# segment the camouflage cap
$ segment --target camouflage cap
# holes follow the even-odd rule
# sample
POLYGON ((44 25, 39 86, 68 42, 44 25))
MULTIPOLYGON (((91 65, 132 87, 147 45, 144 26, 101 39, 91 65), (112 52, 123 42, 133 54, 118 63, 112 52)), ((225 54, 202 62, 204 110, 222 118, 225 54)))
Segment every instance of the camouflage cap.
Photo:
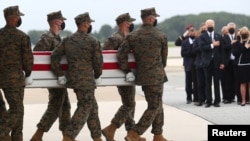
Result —
POLYGON ((61 11, 56 11, 58 12, 54 12, 47 14, 47 21, 50 21, 56 19, 66 20, 67 19, 63 17, 61 11))
POLYGON ((24 14, 19 11, 19 7, 17 6, 11 6, 4 9, 4 15, 5 19, 6 17, 14 15, 19 16, 24 16, 24 14))
POLYGON ((157 14, 154 7, 152 8, 142 9, 141 12, 141 17, 146 17, 152 15, 156 17, 157 17, 161 16, 157 14))
POLYGON ((76 24, 80 24, 87 21, 89 22, 93 22, 95 21, 91 19, 88 12, 84 12, 86 13, 79 14, 79 15, 75 17, 75 20, 76 24))
POLYGON ((125 13, 120 15, 116 18, 116 22, 117 24, 118 25, 125 21, 131 22, 137 20, 133 18, 128 14, 130 13, 125 13))

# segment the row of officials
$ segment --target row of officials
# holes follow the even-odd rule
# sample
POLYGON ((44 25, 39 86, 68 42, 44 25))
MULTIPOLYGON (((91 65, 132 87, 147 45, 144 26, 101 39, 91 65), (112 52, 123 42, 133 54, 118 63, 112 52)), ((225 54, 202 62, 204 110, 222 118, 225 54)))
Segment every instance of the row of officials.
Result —
POLYGON ((244 106, 249 102, 250 88, 250 36, 249 29, 245 26, 241 27, 237 30, 235 22, 231 22, 222 28, 221 33, 217 33, 215 30, 215 22, 213 19, 209 19, 202 23, 197 31, 193 24, 188 24, 184 33, 176 39, 175 44, 176 45, 181 47, 181 55, 183 58, 183 64, 185 72, 185 85, 187 105, 194 101, 196 106, 202 106, 204 103, 206 108, 212 105, 215 107, 220 107, 221 101, 226 104, 234 103, 237 99, 237 104, 244 106), (214 90, 214 95, 212 94, 212 90, 214 90), (222 89, 222 96, 221 92, 222 89))

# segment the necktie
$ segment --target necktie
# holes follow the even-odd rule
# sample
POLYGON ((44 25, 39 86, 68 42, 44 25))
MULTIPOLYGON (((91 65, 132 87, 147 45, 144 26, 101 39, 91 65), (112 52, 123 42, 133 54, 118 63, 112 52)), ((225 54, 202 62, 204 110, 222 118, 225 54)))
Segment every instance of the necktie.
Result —
POLYGON ((213 41, 212 37, 212 33, 210 33, 210 37, 211 41, 213 41))

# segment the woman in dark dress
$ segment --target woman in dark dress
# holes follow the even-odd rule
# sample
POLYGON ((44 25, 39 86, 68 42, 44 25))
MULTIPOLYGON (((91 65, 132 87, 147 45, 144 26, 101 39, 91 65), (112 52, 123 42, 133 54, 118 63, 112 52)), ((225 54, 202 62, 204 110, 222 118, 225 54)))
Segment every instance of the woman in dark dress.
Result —
MULTIPOLYGON (((247 87, 250 88, 250 72, 249 74, 250 68, 250 34, 248 28, 244 26, 245 27, 240 28, 237 34, 237 39, 233 44, 233 53, 237 59, 238 61, 238 77, 240 84, 240 89, 242 101, 241 102, 241 106, 245 106, 246 102, 246 89, 247 87)), ((249 89, 248 91, 250 92, 249 89)))

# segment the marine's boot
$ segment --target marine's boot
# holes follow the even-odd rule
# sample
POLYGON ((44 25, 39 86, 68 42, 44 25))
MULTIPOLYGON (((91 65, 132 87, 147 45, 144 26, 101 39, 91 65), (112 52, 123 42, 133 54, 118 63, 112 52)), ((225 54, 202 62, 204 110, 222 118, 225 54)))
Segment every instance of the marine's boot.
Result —
POLYGON ((97 138, 94 138, 93 141, 102 141, 101 137, 97 138))
POLYGON ((66 135, 63 136, 63 141, 75 141, 75 140, 66 135))
POLYGON ((129 130, 126 137, 125 138, 126 141, 146 141, 146 139, 141 137, 140 136, 138 133, 132 130, 129 130))
POLYGON ((1 137, 0 136, 0 141, 11 141, 11 138, 8 134, 7 136, 1 137))
POLYGON ((109 126, 105 127, 102 131, 103 136, 106 138, 106 141, 115 141, 114 138, 115 132, 117 128, 115 125, 116 124, 111 123, 109 126))
POLYGON ((168 140, 164 138, 162 134, 158 135, 154 135, 153 141, 166 141, 168 140))
POLYGON ((43 138, 44 131, 38 128, 37 130, 30 140, 31 141, 42 141, 42 136, 43 138))

